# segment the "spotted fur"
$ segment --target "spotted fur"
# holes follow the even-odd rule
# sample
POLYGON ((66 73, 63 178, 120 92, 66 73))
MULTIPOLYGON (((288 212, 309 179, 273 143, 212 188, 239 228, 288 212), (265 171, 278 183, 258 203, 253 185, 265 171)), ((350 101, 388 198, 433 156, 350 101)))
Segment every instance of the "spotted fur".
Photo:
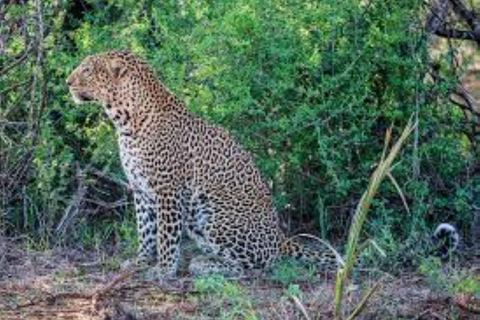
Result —
MULTIPOLYGON (((189 111, 157 78, 145 62, 132 54, 121 52, 111 52, 87 57, 73 72, 67 80, 72 96, 77 103, 92 101, 101 103, 116 127, 122 163, 128 179, 134 191, 139 237, 139 260, 147 262, 156 262, 161 274, 174 276, 178 266, 182 234, 186 233, 210 257, 230 270, 242 271, 246 269, 264 268, 270 265, 282 254, 303 258, 309 255, 295 241, 285 241, 279 227, 278 219, 269 189, 263 181, 249 154, 224 130, 203 120, 189 111)), ((335 259, 329 252, 317 255, 322 264, 336 264, 335 259)))

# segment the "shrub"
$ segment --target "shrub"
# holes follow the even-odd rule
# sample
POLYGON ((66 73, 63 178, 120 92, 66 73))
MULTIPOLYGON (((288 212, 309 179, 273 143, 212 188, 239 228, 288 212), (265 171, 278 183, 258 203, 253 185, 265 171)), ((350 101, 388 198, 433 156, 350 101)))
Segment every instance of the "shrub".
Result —
MULTIPOLYGON (((344 238, 345 229, 383 147, 383 133, 393 122, 396 128, 403 127, 412 113, 419 112, 418 148, 408 145, 396 170, 396 177, 410 207, 408 214, 394 186, 387 183, 381 189, 382 198, 373 202, 369 232, 388 248, 390 234, 401 240, 416 231, 425 232, 433 222, 453 220, 465 231, 468 225, 473 188, 478 188, 465 171, 472 161, 471 149, 459 129, 463 116, 444 101, 449 82, 441 87, 423 80, 427 67, 428 45, 422 24, 423 2, 418 0, 394 1, 286 1, 244 0, 211 2, 126 0, 98 1, 73 2, 52 24, 58 27, 52 32, 46 60, 47 87, 49 103, 41 121, 40 141, 36 149, 27 192, 29 200, 28 231, 38 234, 39 216, 49 216, 44 236, 49 237, 68 206, 77 186, 75 164, 84 169, 89 196, 112 203, 125 195, 125 191, 99 181, 88 169, 100 170, 114 180, 123 179, 113 129, 98 106, 73 106, 64 82, 68 74, 86 55, 114 49, 127 49, 144 57, 157 71, 163 82, 187 102, 189 108, 206 118, 227 128, 254 156, 266 179, 272 183, 277 206, 283 218, 294 222, 294 226, 316 232, 329 239, 344 238)), ((22 202, 11 202, 6 218, 13 231, 23 227, 22 202)), ((96 217, 108 224, 117 217, 104 207, 96 217)), ((21 98, 11 93, 6 101, 9 107, 21 98)), ((12 56, 17 53, 17 41, 7 43, 12 56)), ((114 209, 120 215, 132 210, 130 205, 114 209)), ((45 10, 51 13, 54 1, 46 1, 45 10)))

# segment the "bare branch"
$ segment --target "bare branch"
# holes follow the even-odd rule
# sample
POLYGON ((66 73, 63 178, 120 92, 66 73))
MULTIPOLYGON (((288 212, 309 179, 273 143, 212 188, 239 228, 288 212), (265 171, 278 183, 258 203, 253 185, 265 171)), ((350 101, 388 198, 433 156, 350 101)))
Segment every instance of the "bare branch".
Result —
POLYGON ((30 107, 30 122, 31 126, 29 134, 32 136, 32 145, 35 145, 36 139, 38 136, 38 131, 40 123, 41 114, 46 104, 46 84, 45 80, 41 86, 39 101, 38 109, 35 103, 37 95, 37 83, 43 80, 44 72, 45 74, 44 65, 44 52, 43 50, 44 34, 43 9, 41 0, 35 0, 35 20, 37 25, 36 40, 37 46, 36 50, 37 56, 35 69, 33 71, 33 77, 31 90, 30 107))
POLYGON ((429 18, 427 19, 426 28, 427 32, 434 33, 443 26, 446 20, 449 10, 450 6, 449 5, 449 0, 441 0, 441 2, 436 4, 432 6, 431 10, 431 14, 429 18))
POLYGON ((74 196, 66 210, 61 220, 56 229, 56 233, 59 239, 63 239, 63 237, 66 231, 75 220, 79 213, 81 205, 84 199, 87 192, 87 189, 84 181, 83 172, 77 163, 77 169, 76 176, 78 187, 77 185, 77 190, 74 196))
POLYGON ((467 23, 474 31, 478 26, 479 24, 475 11, 471 10, 468 10, 462 0, 450 0, 453 6, 454 11, 467 22, 467 23))
POLYGON ((451 39, 466 40, 480 42, 480 35, 475 32, 464 30, 449 29, 442 26, 441 26, 433 33, 436 35, 442 37, 451 39))
POLYGON ((10 70, 14 69, 14 68, 27 60, 29 56, 32 52, 34 48, 34 44, 32 43, 30 43, 23 55, 18 58, 13 62, 12 63, 1 70, 0 71, 0 77, 1 77, 7 74, 10 70))
POLYGON ((89 167, 87 170, 91 173, 98 177, 103 178, 122 187, 123 188, 128 191, 133 191, 133 190, 129 183, 122 180, 119 180, 114 178, 99 170, 92 167, 89 167))
POLYGON ((6 88, 0 92, 0 95, 3 95, 10 91, 14 90, 18 88, 26 85, 28 86, 30 85, 32 80, 30 79, 24 81, 17 83, 16 83, 6 88))
POLYGON ((480 27, 475 12, 468 10, 461 0, 441 0, 439 1, 434 1, 432 5, 430 17, 427 19, 426 28, 427 32, 434 34, 440 37, 452 39, 466 40, 475 41, 480 44, 480 27), (450 12, 450 3, 456 14, 457 14, 470 26, 472 30, 460 30, 453 28, 448 28, 445 23, 450 12))

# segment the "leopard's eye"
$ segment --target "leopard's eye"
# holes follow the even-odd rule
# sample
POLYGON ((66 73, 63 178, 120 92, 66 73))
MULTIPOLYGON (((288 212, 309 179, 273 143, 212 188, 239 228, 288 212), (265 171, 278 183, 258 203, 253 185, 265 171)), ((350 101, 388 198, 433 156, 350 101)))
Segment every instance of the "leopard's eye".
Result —
POLYGON ((93 70, 91 66, 86 66, 88 67, 85 67, 83 71, 84 75, 91 75, 91 74, 93 70))

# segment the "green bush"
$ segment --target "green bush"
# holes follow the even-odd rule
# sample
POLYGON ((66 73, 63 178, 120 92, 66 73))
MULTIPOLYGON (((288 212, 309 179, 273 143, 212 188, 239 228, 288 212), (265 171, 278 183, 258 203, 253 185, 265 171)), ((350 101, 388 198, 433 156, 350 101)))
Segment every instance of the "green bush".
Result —
MULTIPOLYGON (((263 0, 203 1, 87 0, 82 9, 75 1, 65 8, 64 19, 58 22, 46 60, 50 103, 41 123, 41 134, 28 187, 31 204, 29 231, 38 235, 36 212, 49 212, 48 230, 54 229, 75 191, 75 162, 82 168, 96 168, 116 179, 123 179, 113 129, 100 107, 73 105, 64 81, 73 68, 87 55, 114 49, 127 49, 145 58, 158 72, 159 78, 195 112, 225 127, 252 153, 265 178, 272 182, 277 207, 280 213, 301 227, 308 224, 324 238, 345 240, 346 227, 383 147, 385 130, 393 123, 401 129, 415 110, 419 112, 418 150, 414 149, 411 140, 401 156, 402 161, 395 169, 395 176, 405 195, 411 211, 407 213, 395 187, 387 183, 380 189, 381 197, 374 202, 369 231, 387 250, 391 238, 404 239, 416 231, 425 232, 437 221, 453 221, 466 231, 471 216, 472 190, 479 187, 467 176, 466 169, 472 161, 472 150, 460 131, 462 116, 445 101, 448 82, 443 88, 423 80, 427 67, 428 48, 422 22, 423 2, 418 0, 392 1, 269 1, 263 0), (417 175, 413 169, 416 160, 421 171, 417 175)), ((106 201, 115 201, 124 192, 105 192, 95 179, 87 173, 89 192, 106 201)), ((19 232, 22 227, 22 216, 19 208, 10 210, 7 219, 19 232)), ((110 224, 119 217, 106 214, 103 222, 110 224)), ((8 44, 11 52, 18 52, 18 44, 14 40, 8 44)), ((132 209, 128 206, 117 210, 121 214, 132 209)), ((20 99, 12 93, 7 102, 20 99)), ((49 230, 44 236, 53 236, 49 230)))

